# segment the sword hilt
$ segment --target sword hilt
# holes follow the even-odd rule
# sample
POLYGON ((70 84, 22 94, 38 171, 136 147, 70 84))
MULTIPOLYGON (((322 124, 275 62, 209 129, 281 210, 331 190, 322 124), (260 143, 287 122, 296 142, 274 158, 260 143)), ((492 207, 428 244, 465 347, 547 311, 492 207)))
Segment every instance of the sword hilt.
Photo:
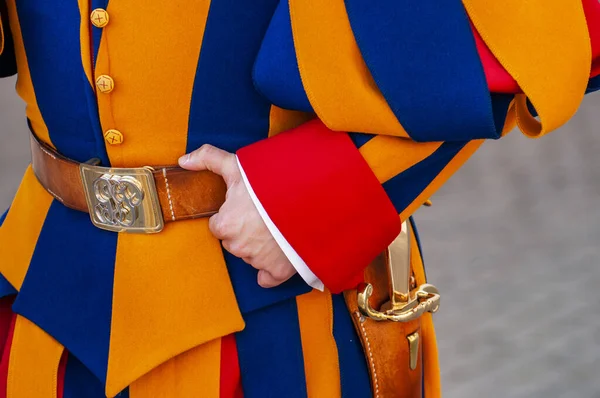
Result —
POLYGON ((364 283, 358 290, 358 308, 363 315, 377 321, 407 322, 417 318, 426 312, 436 312, 439 308, 440 296, 436 287, 430 284, 424 284, 415 289, 411 290, 410 244, 410 223, 404 222, 402 226, 402 231, 399 235, 386 250, 385 257, 389 278, 389 301, 381 306, 380 310, 374 309, 370 304, 369 299, 373 294, 373 285, 364 283))

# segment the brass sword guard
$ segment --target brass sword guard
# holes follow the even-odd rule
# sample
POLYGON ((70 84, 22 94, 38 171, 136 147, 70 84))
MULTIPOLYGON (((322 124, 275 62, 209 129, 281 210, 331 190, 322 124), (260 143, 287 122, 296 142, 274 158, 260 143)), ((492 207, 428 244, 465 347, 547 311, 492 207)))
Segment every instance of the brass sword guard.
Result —
POLYGON ((358 308, 363 315, 377 321, 408 322, 418 318, 426 312, 436 313, 439 308, 440 302, 440 295, 437 288, 430 284, 424 284, 414 289, 410 289, 411 270, 410 265, 410 223, 404 222, 402 226, 402 231, 399 235, 386 250, 385 257, 388 269, 390 284, 389 301, 383 304, 380 310, 374 309, 370 304, 369 299, 373 294, 373 286, 369 284, 364 284, 358 288, 358 308))

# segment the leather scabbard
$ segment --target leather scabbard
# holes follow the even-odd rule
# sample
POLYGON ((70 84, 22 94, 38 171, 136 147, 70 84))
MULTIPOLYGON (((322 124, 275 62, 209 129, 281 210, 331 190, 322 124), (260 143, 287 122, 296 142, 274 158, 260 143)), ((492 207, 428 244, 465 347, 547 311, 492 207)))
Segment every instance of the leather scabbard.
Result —
MULTIPOLYGON (((422 398, 423 373, 422 360, 422 339, 418 338, 417 343, 413 342, 413 352, 415 343, 418 349, 415 368, 411 370, 411 343, 409 337, 421 336, 421 318, 408 322, 376 321, 362 315, 358 309, 357 296, 357 289, 344 292, 345 300, 364 351, 369 371, 374 398, 422 398)), ((374 285, 374 293, 370 300, 371 307, 378 308, 389 300, 389 279, 385 257, 381 255, 365 270, 365 281, 374 285)))

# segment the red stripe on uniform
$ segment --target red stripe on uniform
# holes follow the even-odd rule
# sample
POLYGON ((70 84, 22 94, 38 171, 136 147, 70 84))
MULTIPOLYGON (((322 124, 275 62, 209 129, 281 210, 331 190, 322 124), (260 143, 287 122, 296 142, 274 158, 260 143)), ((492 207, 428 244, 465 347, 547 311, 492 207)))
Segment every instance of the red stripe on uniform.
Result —
POLYGON ((0 362, 0 398, 7 398, 7 382, 9 366, 10 354, 16 322, 17 317, 16 313, 11 315, 10 325, 6 337, 4 347, 2 354, 2 358, 0 362))
POLYGON ((238 153, 239 159, 253 189, 270 217, 293 248, 330 290, 335 293, 351 288, 362 281, 363 269, 399 235, 401 223, 396 210, 379 182, 347 134, 330 130, 320 120, 313 120, 297 128, 243 148, 238 153))
POLYGON ((518 93, 522 92, 518 84, 495 57, 487 46, 474 26, 471 23, 471 27, 475 39, 478 53, 481 60, 488 86, 490 92, 499 93, 518 93))
POLYGON ((64 392, 64 386, 66 370, 66 367, 68 359, 68 352, 64 349, 61 359, 59 363, 57 378, 57 398, 63 398, 64 392))
POLYGON ((6 342, 10 328, 13 316, 12 305, 16 296, 12 295, 0 299, 0 352, 3 352, 6 342))
POLYGON ((596 0, 583 0, 582 2, 586 17, 589 34, 591 43, 593 64, 592 62, 591 76, 594 77, 600 74, 600 3, 596 0))
POLYGON ((235 336, 232 334, 221 338, 221 342, 220 393, 220 398, 243 398, 239 363, 235 336))

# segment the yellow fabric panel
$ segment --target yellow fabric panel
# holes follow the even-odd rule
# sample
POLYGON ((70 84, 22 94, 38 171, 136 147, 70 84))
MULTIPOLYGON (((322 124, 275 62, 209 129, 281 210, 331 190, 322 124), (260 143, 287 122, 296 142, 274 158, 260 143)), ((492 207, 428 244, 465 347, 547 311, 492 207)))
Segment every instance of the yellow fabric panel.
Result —
POLYGON ((297 111, 288 110, 280 108, 272 104, 270 112, 270 116, 269 137, 273 136, 281 132, 292 129, 316 117, 314 114, 297 111))
POLYGON ((48 129, 44 121, 37 103, 26 55, 16 9, 15 0, 7 0, 7 5, 9 13, 10 23, 14 44, 18 75, 16 90, 19 95, 26 103, 26 113, 27 117, 31 122, 33 129, 41 140, 50 145, 53 146, 50 139, 48 129))
POLYGON ((30 166, 26 171, 6 218, 0 229, 0 273, 19 291, 25 276, 47 213, 53 199, 38 182, 30 166))
POLYGON ((59 363, 64 350, 63 346, 34 324, 22 316, 17 316, 10 355, 7 384, 7 398, 57 398, 57 387, 59 363))
POLYGON ((471 156, 481 145, 485 140, 473 140, 468 143, 448 164, 436 177, 407 208, 400 213, 400 219, 405 220, 410 216, 446 182, 471 156))
MULTIPOLYGON (((444 143, 442 142, 431 142, 419 143, 409 139, 379 135, 375 137, 362 146, 359 151, 381 183, 383 183, 429 157, 444 143)), ((506 135, 514 128, 516 121, 516 115, 514 102, 510 105, 506 118, 502 136, 506 135)), ((415 211, 420 205, 414 207, 415 211)))
POLYGON ((591 49, 589 35, 581 1, 549 0, 515 0, 499 1, 477 0, 462 0, 470 17, 483 39, 497 59, 518 83, 539 113, 541 123, 535 120, 526 109, 524 96, 518 96, 516 103, 519 128, 529 137, 538 137, 561 126, 573 116, 583 98, 590 74, 591 62, 591 49))
MULTIPOLYGON (((99 111, 99 117, 100 123, 104 132, 111 129, 115 129, 125 135, 123 143, 119 145, 106 145, 107 152, 110 158, 111 166, 122 167, 126 167, 124 161, 123 157, 130 152, 123 152, 131 145, 132 131, 128 130, 126 131, 115 122, 113 111, 113 99, 117 99, 124 94, 122 85, 118 76, 112 75, 108 47, 108 34, 103 34, 98 48, 97 59, 91 77, 96 95, 97 104, 99 111), (114 87, 112 93, 102 93, 96 88, 95 79, 101 75, 107 75, 114 79, 114 87)), ((138 167, 152 164, 148 163, 142 163, 140 164, 132 164, 131 167, 138 167)), ((108 29, 108 26, 113 22, 113 18, 104 29, 108 29)), ((138 142, 138 151, 141 144, 138 142)), ((87 2, 86 0, 78 0, 80 1, 87 2)), ((114 60, 118 62, 123 60, 114 60)))
POLYGON ((159 398, 186 397, 219 398, 220 390, 220 371, 221 339, 219 338, 181 354, 156 368, 136 381, 130 386, 129 393, 130 398, 159 398))
POLYGON ((112 323, 106 391, 108 396, 113 396, 137 379, 154 368, 179 354, 219 337, 242 330, 244 326, 218 241, 211 234, 208 228, 208 219, 199 219, 168 224, 160 234, 150 235, 120 234, 118 239, 113 297, 112 323))
POLYGON ((127 1, 110 2, 107 10, 110 16, 110 22, 104 29, 96 67, 96 75, 108 74, 115 80, 115 89, 109 94, 97 94, 101 116, 110 115, 111 120, 101 119, 103 129, 118 129, 124 136, 124 144, 107 147, 112 165, 120 167, 177 164, 177 158, 185 153, 188 127, 189 108, 205 25, 211 0, 192 0, 180 1, 175 5, 166 8, 163 0, 147 0, 141 8, 137 2, 127 1), (132 23, 143 21, 143 29, 132 29, 132 23))
MULTIPOLYGON (((424 388, 424 396, 428 398, 437 398, 441 397, 441 383, 437 344, 432 315, 431 313, 427 313, 422 316, 421 327, 421 336, 423 340, 423 356, 424 388)), ((411 229, 411 264, 415 279, 418 285, 426 283, 425 271, 420 251, 417 242, 415 233, 411 229)))
POLYGON ((299 69, 305 91, 312 105, 319 117, 329 128, 339 131, 352 131, 409 137, 398 121, 376 85, 361 55, 352 31, 343 0, 320 1, 316 0, 289 0, 290 12, 294 41, 299 69))
POLYGON ((331 295, 328 291, 322 292, 315 290, 296 298, 297 303, 304 362, 308 398, 325 397, 330 398, 341 397, 340 373, 337 346, 333 336, 333 312, 331 295))
POLYGON ((383 136, 380 135, 375 137, 362 146, 359 151, 381 183, 383 183, 420 162, 432 154, 441 146, 442 142, 436 142, 418 143, 409 139, 405 139, 397 137, 383 136))
POLYGON ((90 0, 78 0, 78 2, 80 13, 80 44, 82 63, 84 71, 91 86, 94 88, 93 72, 91 48, 92 49, 90 25, 90 0))
MULTIPOLYGON (((424 203, 457 171, 458 171, 483 143, 486 140, 473 140, 468 143, 447 165, 426 188, 413 201, 409 206, 400 213, 400 219, 405 220, 410 216, 424 203)), ((513 102, 509 108, 502 133, 503 136, 509 133, 515 126, 515 108, 513 102)))
POLYGON ((423 342, 424 388, 424 396, 433 398, 437 398, 441 397, 441 388, 440 367, 439 363, 437 342, 432 313, 425 313, 421 323, 421 331, 423 342))

